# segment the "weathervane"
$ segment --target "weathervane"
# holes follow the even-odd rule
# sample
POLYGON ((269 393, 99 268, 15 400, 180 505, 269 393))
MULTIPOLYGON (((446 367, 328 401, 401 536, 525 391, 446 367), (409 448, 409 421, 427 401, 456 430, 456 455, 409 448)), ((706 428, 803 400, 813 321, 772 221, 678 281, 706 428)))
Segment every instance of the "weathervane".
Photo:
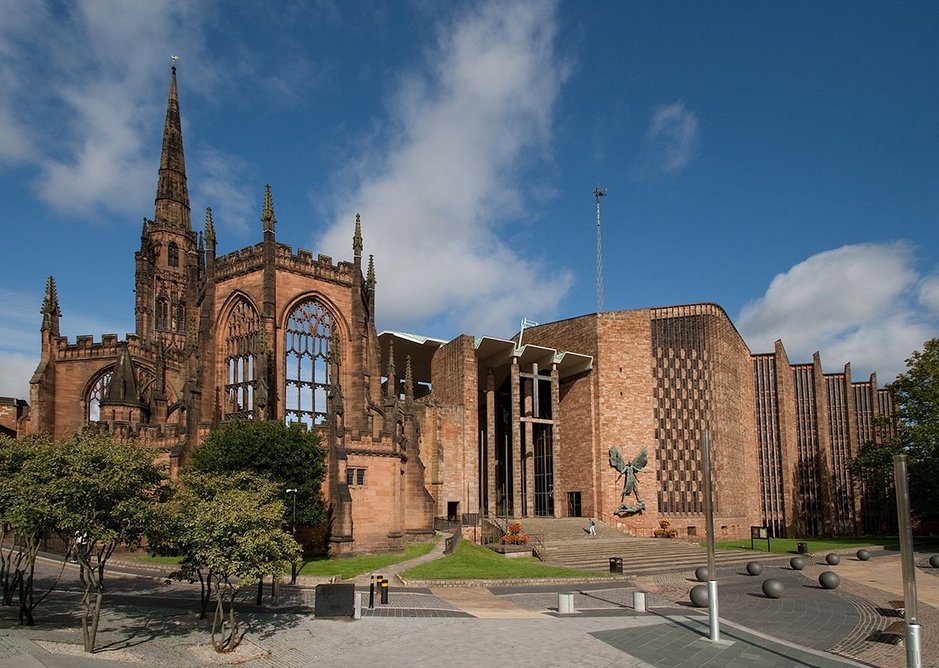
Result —
POLYGON ((176 63, 179 59, 179 56, 174 54, 173 53, 170 57, 174 67, 175 67, 176 63))

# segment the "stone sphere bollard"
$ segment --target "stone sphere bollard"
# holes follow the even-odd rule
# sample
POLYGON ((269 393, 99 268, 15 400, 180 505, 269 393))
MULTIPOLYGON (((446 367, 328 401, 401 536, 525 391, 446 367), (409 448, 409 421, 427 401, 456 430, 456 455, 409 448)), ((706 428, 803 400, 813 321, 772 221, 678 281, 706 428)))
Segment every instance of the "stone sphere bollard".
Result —
POLYGON ((781 581, 777 579, 767 579, 762 584, 762 589, 763 593, 767 598, 776 599, 781 598, 784 592, 784 587, 781 581))
POLYGON ((825 589, 834 589, 838 587, 840 583, 840 579, 838 575, 831 571, 824 571, 819 575, 818 580, 819 584, 825 589))
POLYGON ((746 566, 746 570, 749 575, 754 576, 761 574, 763 569, 761 564, 755 561, 749 561, 746 566))
POLYGON ((930 566, 934 568, 939 568, 939 555, 934 555, 930 557, 929 562, 930 566))
POLYGON ((870 559, 871 555, 869 551, 865 549, 859 549, 856 554, 858 560, 862 561, 866 561, 870 559))
POLYGON ((700 582, 707 582, 709 579, 708 575, 708 570, 707 566, 699 566, 695 571, 695 578, 700 582))
POLYGON ((698 608, 707 607, 709 603, 708 589, 707 585, 700 584, 692 587, 689 597, 693 606, 698 608))
POLYGON ((792 557, 789 563, 791 569, 796 570, 802 570, 805 566, 805 560, 801 557, 792 557))
POLYGON ((838 565, 840 562, 840 556, 834 553, 829 553, 826 557, 826 563, 829 565, 838 565))

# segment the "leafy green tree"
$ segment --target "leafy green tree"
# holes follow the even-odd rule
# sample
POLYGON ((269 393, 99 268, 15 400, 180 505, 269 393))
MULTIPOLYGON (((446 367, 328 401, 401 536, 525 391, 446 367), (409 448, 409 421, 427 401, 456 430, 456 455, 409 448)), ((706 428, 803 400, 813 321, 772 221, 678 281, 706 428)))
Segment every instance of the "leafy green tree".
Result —
POLYGON ((59 476, 48 483, 60 533, 81 537, 81 547, 77 552, 84 588, 82 602, 82 628, 85 651, 93 653, 105 588, 105 565, 120 544, 130 548, 137 547, 153 523, 156 507, 163 494, 161 470, 154 464, 154 452, 131 443, 118 443, 107 436, 92 434, 74 436, 58 444, 57 452, 59 476))
POLYGON ((910 457, 909 469, 911 504, 914 514, 921 519, 939 519, 939 426, 939 337, 925 342, 923 351, 914 351, 906 361, 907 371, 900 374, 891 386, 897 406, 900 420, 900 441, 904 450, 910 457))
MULTIPOLYGON (((242 471, 251 471, 267 477, 279 485, 281 496, 287 488, 297 488, 297 520, 300 525, 318 526, 326 520, 321 488, 325 473, 325 450, 320 447, 318 435, 305 431, 298 423, 288 426, 280 422, 245 420, 225 421, 206 438, 204 442, 193 454, 188 467, 190 471, 221 474, 242 471)), ((293 505, 284 510, 284 521, 292 522, 293 505)))
POLYGON ((876 425, 879 436, 877 442, 862 445, 857 456, 850 464, 851 472, 863 481, 868 492, 886 499, 884 508, 890 511, 895 508, 893 496, 893 455, 906 453, 909 457, 909 483, 912 513, 919 519, 932 520, 939 518, 939 391, 939 338, 925 341, 923 351, 914 351, 906 361, 907 371, 898 375, 896 380, 889 386, 893 394, 897 413, 895 422, 888 417, 881 418, 876 425))
MULTIPOLYGON (((3 605, 12 605, 15 594, 19 600, 19 623, 32 626, 34 622, 33 612, 58 584, 68 558, 67 549, 56 577, 47 590, 36 597, 34 590, 35 562, 44 537, 57 529, 57 516, 55 512, 55 501, 50 484, 61 474, 57 447, 50 439, 43 437, 30 437, 19 440, 0 438, 0 587, 3 605)), ((70 547, 72 536, 63 536, 65 546, 70 547)))
POLYGON ((212 626, 212 642, 217 652, 229 652, 236 648, 242 638, 234 601, 244 587, 265 576, 280 577, 289 563, 299 558, 301 549, 294 539, 283 531, 284 498, 281 487, 260 476, 245 471, 233 475, 188 474, 165 509, 170 518, 165 524, 176 533, 171 546, 183 558, 182 568, 187 571, 199 571, 207 574, 216 603, 212 626))

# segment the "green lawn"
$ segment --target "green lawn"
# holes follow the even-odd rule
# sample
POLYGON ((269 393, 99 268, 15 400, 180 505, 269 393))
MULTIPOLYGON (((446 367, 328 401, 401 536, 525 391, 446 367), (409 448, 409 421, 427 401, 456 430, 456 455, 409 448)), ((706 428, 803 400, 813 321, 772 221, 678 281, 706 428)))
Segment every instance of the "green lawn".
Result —
POLYGON ((299 572, 300 575, 321 576, 339 576, 344 580, 365 573, 378 571, 390 565, 425 555, 431 551, 436 541, 420 543, 411 543, 407 544, 403 553, 378 554, 334 559, 323 557, 305 560, 299 572))
POLYGON ((137 561, 149 563, 173 565, 179 564, 182 558, 177 556, 154 556, 143 553, 128 553, 125 555, 121 555, 120 558, 128 558, 137 561))
POLYGON ((607 573, 597 573, 545 565, 534 557, 508 558, 464 539, 453 554, 420 565, 401 574, 403 578, 422 580, 455 579, 491 580, 525 578, 583 578, 589 576, 607 576, 607 573))
MULTIPOLYGON (((797 543, 805 541, 809 553, 817 553, 835 550, 873 546, 898 545, 898 540, 896 536, 864 536, 860 537, 812 538, 770 538, 770 552, 785 554, 789 553, 797 554, 797 543)), ((714 546, 720 549, 732 549, 739 548, 750 549, 750 541, 746 540, 716 541, 714 546)), ((767 540, 753 540, 753 547, 755 551, 767 551, 767 540)))

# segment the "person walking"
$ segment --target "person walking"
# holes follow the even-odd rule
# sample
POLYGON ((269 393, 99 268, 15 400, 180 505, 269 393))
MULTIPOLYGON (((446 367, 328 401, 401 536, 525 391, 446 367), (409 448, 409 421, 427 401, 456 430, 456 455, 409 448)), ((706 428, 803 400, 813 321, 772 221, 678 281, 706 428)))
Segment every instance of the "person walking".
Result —
POLYGON ((589 522, 588 529, 588 534, 595 537, 596 535, 596 525, 594 519, 591 518, 589 522))

